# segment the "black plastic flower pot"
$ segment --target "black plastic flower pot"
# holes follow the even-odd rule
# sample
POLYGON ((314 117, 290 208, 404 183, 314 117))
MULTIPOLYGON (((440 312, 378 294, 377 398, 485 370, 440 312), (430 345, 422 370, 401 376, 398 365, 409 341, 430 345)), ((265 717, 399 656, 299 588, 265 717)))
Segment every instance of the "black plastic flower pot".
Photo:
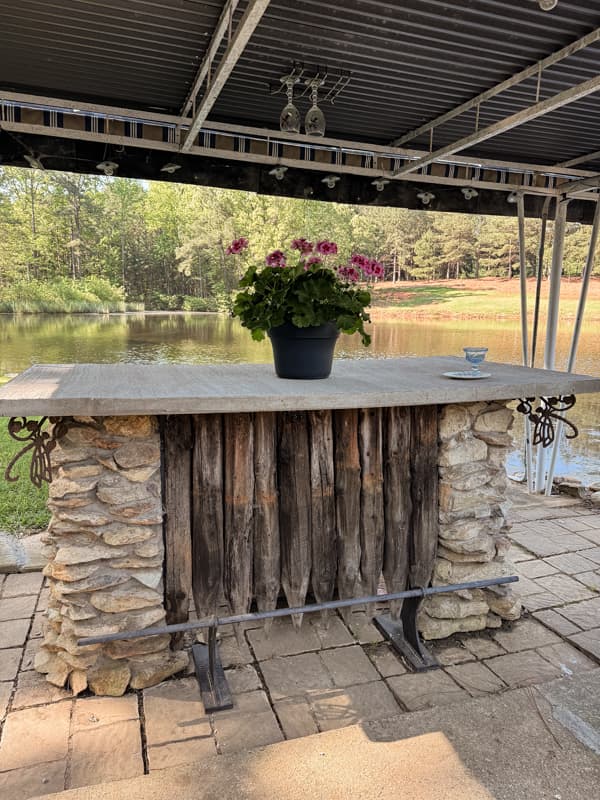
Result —
POLYGON ((329 376, 331 371, 334 351, 339 332, 334 323, 327 323, 323 325, 303 328, 296 327, 290 322, 267 331, 272 343, 274 358, 275 370, 278 377, 292 379, 323 379, 329 376))

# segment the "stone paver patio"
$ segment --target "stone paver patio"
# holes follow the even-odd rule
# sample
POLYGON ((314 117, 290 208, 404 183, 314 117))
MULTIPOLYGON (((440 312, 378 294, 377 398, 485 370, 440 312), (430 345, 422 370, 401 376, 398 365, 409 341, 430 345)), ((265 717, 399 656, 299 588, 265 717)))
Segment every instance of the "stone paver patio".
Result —
POLYGON ((0 797, 15 800, 60 790, 140 775, 169 767, 368 721, 374 721, 544 682, 598 668, 600 661, 600 513, 575 500, 562 498, 536 499, 515 491, 511 555, 521 580, 517 587, 527 612, 522 620, 485 633, 456 635, 432 646, 444 669, 422 674, 410 674, 360 610, 346 620, 332 615, 326 628, 319 616, 307 617, 298 633, 287 619, 275 621, 268 637, 262 627, 222 633, 221 654, 236 703, 232 710, 206 716, 193 674, 117 698, 85 696, 72 698, 68 692, 52 686, 32 668, 47 598, 41 573, 0 575, 0 797))

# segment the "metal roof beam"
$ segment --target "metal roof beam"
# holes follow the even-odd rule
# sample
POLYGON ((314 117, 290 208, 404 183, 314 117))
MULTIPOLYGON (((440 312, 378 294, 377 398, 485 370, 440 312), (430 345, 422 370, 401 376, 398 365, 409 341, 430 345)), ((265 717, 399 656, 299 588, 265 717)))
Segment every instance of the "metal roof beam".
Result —
MULTIPOLYGON (((197 105, 187 134, 181 146, 182 152, 187 152, 192 148, 195 138, 208 116, 217 98, 244 50, 249 40, 269 5, 270 0, 250 0, 246 9, 230 40, 226 50, 213 76, 211 76, 209 63, 206 72, 206 90, 199 105, 197 105)), ((214 36, 213 42, 218 37, 214 36)))
MULTIPOLYGON (((262 154, 239 152, 222 148, 193 145, 188 154, 273 167, 282 166, 327 174, 353 175, 375 179, 382 175, 380 168, 330 164, 317 161, 308 161, 292 157, 281 157, 262 154)), ((89 132, 28 123, 1 121, 0 128, 8 132, 19 133, 101 143, 108 143, 124 147, 176 153, 180 150, 178 144, 154 140, 137 139, 119 134, 89 132)), ((458 189, 469 187, 507 193, 516 192, 532 195, 558 197, 562 195, 562 190, 552 187, 525 186, 517 183, 501 183, 489 181, 428 175, 409 175, 401 179, 419 185, 427 184, 454 187, 458 189)), ((597 200, 597 197, 585 197, 586 200, 597 200)))
POLYGON ((561 168, 566 168, 574 166, 599 159, 600 159, 600 150, 592 152, 555 165, 556 167, 561 168))
POLYGON ((488 139, 492 138, 580 99, 600 90, 600 75, 520 111, 502 120, 441 148, 395 171, 393 176, 401 176, 422 168, 434 162, 476 145, 488 139))
POLYGON ((181 116, 187 116, 194 104, 195 99, 211 68, 219 47, 227 31, 231 40, 232 31, 233 17, 240 0, 228 0, 224 7, 214 32, 213 36, 190 89, 181 110, 181 116))
POLYGON ((487 100, 506 90, 511 88, 530 77, 541 74, 544 69, 551 66, 600 40, 600 28, 596 28, 592 32, 519 72, 502 82, 445 113, 396 139, 391 142, 391 146, 399 146, 411 140, 476 107, 487 100))
MULTIPOLYGON (((83 115, 90 114, 104 118, 109 125, 112 120, 138 122, 153 125, 162 125, 187 130, 190 120, 183 124, 179 116, 79 101, 71 99, 48 97, 0 90, 0 129, 8 119, 5 109, 10 105, 57 111, 67 114, 83 115)), ((370 154, 375 158, 396 157, 403 159, 420 159, 428 154, 423 150, 398 148, 353 140, 323 137, 317 140, 304 134, 294 134, 253 126, 245 126, 208 120, 204 128, 230 135, 238 135, 290 144, 302 144, 318 148, 339 149, 370 154)), ((451 160, 445 159, 445 163, 457 167, 468 167, 521 173, 525 172, 569 179, 595 177, 596 170, 572 169, 557 165, 553 166, 529 162, 516 162, 493 158, 484 158, 455 155, 451 160)), ((18 123, 21 130, 26 131, 29 126, 25 123, 18 123)), ((425 181, 428 176, 417 176, 425 181)), ((51 133, 48 128, 48 135, 61 135, 51 133)), ((58 128, 59 132, 68 128, 58 128)), ((81 131, 81 139, 86 138, 81 131)), ((141 142, 150 141, 142 138, 141 142)))
POLYGON ((576 181, 570 182, 565 185, 561 185, 560 189, 562 193, 568 196, 572 195, 574 193, 598 188, 600 185, 600 175, 586 178, 576 181))

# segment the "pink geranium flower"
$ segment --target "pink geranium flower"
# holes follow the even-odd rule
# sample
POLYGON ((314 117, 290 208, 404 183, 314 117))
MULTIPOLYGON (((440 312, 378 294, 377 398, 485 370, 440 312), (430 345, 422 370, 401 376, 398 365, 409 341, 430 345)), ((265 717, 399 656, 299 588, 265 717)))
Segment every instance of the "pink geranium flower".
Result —
POLYGON ((323 263, 321 258, 318 256, 311 256, 306 260, 305 265, 305 269, 307 269, 311 266, 316 265, 320 265, 323 263))
POLYGON ((340 266, 337 271, 340 276, 354 283, 358 281, 360 276, 358 271, 355 267, 351 266, 340 266))
POLYGON ((323 255, 334 255, 338 253, 337 243, 326 240, 321 241, 317 242, 316 247, 317 252, 323 255))
POLYGON ((249 243, 248 239, 244 237, 239 237, 241 238, 236 239, 227 247, 226 252, 227 255, 238 254, 248 247, 249 243))
POLYGON ((369 259, 365 256, 357 253, 353 253, 351 257, 350 262, 352 265, 362 270, 368 265, 369 259))
POLYGON ((371 265, 373 278, 380 278, 384 277, 384 268, 381 263, 377 261, 373 261, 371 265))
POLYGON ((274 250, 265 259, 267 266, 276 267, 286 267, 286 258, 284 253, 280 250, 274 250))
POLYGON ((309 241, 305 238, 297 238, 292 241, 291 248, 297 250, 299 250, 302 255, 305 255, 312 252, 314 247, 313 243, 309 241))

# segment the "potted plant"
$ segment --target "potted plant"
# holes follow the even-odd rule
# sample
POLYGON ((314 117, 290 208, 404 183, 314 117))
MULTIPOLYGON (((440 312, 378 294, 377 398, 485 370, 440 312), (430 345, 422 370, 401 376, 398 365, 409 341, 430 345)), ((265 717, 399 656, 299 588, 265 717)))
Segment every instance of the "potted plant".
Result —
MULTIPOLYGON (((340 332, 351 334, 358 333, 367 347, 371 340, 363 325, 371 320, 366 310, 371 300, 370 291, 357 285, 359 280, 384 276, 381 263, 362 255, 353 254, 347 263, 337 264, 338 247, 335 242, 324 240, 313 244, 302 237, 292 240, 290 256, 277 249, 266 256, 264 265, 251 264, 239 282, 240 291, 235 298, 233 312, 258 342, 268 335, 272 343, 276 374, 282 378, 326 378, 330 374, 335 344, 340 332)), ((247 252, 249 241, 244 237, 234 240, 227 250, 228 255, 240 255, 247 252)))

